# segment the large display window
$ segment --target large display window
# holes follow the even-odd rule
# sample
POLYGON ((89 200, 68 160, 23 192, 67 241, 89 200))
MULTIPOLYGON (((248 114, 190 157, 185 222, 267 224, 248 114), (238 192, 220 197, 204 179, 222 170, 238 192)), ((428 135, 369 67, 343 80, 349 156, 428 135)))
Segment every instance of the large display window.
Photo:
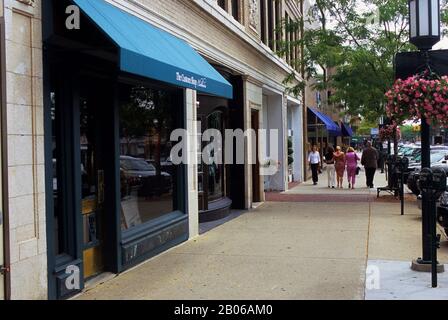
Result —
POLYGON ((167 214, 177 211, 185 212, 179 194, 182 167, 173 165, 170 158, 170 153, 174 143, 170 141, 171 132, 178 128, 183 128, 182 107, 182 90, 169 90, 138 85, 127 85, 121 84, 120 89, 119 116, 120 128, 120 179, 121 201, 121 227, 124 231, 162 217, 167 214))

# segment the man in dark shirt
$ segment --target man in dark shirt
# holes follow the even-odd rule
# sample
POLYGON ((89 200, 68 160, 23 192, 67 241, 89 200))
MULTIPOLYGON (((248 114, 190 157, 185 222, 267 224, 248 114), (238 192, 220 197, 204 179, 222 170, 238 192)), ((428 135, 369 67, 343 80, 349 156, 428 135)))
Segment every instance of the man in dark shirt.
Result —
POLYGON ((379 155, 378 151, 374 148, 372 146, 371 142, 367 142, 365 150, 363 152, 362 156, 361 163, 364 167, 366 172, 366 181, 367 187, 372 188, 374 188, 374 178, 376 171, 378 167, 378 161, 379 155))

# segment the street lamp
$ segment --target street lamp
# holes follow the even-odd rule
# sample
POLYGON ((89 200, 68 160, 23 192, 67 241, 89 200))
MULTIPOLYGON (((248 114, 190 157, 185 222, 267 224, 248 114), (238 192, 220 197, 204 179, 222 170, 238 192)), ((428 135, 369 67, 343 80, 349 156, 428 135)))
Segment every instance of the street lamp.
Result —
POLYGON ((440 41, 440 0, 409 0, 410 24, 410 42, 416 46, 421 51, 429 51, 436 43, 440 41))
MULTIPOLYGON (((409 0, 409 13, 410 35, 410 42, 415 45, 424 56, 427 70, 430 71, 430 60, 428 51, 441 39, 440 32, 440 0, 409 0)), ((431 250, 432 238, 427 235, 431 235, 431 215, 435 213, 435 209, 426 193, 423 193, 422 204, 422 233, 423 257, 413 262, 412 269, 420 271, 430 271, 432 253, 431 250)), ((421 118, 421 144, 422 158, 421 164, 422 168, 431 168, 430 151, 431 140, 430 133, 430 127, 425 118, 421 118)))

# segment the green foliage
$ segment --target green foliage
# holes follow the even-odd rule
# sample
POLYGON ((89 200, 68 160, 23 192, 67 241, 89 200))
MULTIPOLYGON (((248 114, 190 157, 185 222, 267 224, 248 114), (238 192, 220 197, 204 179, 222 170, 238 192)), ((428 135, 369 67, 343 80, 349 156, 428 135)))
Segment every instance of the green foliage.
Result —
POLYGON ((371 122, 365 119, 361 122, 360 126, 357 131, 357 134, 363 136, 370 136, 371 132, 371 129, 379 127, 377 126, 379 125, 375 122, 371 122))
POLYGON ((289 137, 287 141, 288 151, 288 165, 291 165, 294 161, 293 155, 294 153, 293 146, 293 142, 291 137, 289 137))
MULTIPOLYGON (((295 63, 304 70, 306 80, 313 78, 318 80, 313 89, 325 91, 331 88, 334 92, 329 102, 342 105, 346 108, 346 113, 354 116, 361 115, 371 122, 376 122, 380 116, 385 115, 385 93, 390 87, 394 80, 393 61, 397 52, 415 50, 414 46, 409 44, 408 5, 408 0, 316 0, 315 3, 305 15, 306 19, 298 22, 288 23, 284 22, 282 26, 285 30, 297 30, 304 25, 303 38, 292 43, 281 42, 279 54, 285 54, 290 47, 298 46, 303 49, 303 59, 295 63), (336 70, 330 76, 325 71, 330 69, 336 70)), ((442 12, 442 21, 448 24, 448 14, 446 8, 442 12)), ((307 85, 303 83, 289 90, 296 91, 302 90, 307 85)), ((441 7, 445 8, 447 0, 441 0, 441 7)))
POLYGON ((401 133, 402 139, 407 140, 412 140, 413 138, 417 138, 420 134, 420 133, 415 131, 413 126, 411 125, 406 125, 404 126, 400 126, 401 133))

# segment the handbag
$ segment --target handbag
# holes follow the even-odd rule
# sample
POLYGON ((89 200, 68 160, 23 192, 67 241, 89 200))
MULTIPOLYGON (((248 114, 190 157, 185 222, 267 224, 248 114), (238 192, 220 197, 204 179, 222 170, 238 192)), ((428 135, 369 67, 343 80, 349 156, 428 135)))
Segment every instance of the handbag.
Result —
POLYGON ((359 175, 361 170, 362 169, 358 166, 356 169, 356 175, 359 175))

